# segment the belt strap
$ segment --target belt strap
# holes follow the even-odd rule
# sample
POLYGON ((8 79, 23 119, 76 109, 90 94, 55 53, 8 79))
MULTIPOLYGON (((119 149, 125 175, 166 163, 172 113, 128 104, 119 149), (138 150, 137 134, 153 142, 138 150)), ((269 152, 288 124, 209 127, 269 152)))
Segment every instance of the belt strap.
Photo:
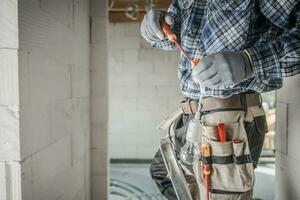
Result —
MULTIPOLYGON (((246 111, 248 107, 257 106, 261 106, 262 102, 261 97, 261 95, 257 93, 244 93, 242 94, 234 95, 228 98, 220 99, 222 98, 210 97, 206 97, 202 99, 201 110, 201 112, 205 112, 223 109, 226 110, 242 110, 246 111)), ((181 107, 184 113, 187 114, 194 114, 197 110, 198 105, 198 101, 190 99, 186 99, 181 102, 181 107)))

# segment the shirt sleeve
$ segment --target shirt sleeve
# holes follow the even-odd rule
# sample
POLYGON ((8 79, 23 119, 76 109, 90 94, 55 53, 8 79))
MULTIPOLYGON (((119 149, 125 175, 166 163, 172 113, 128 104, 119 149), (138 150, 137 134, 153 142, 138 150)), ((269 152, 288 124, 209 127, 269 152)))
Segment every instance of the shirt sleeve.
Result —
MULTIPOLYGON (((173 33, 175 33, 177 37, 177 40, 180 41, 181 20, 181 16, 179 2, 180 0, 173 0, 168 10, 168 13, 174 17, 175 24, 174 25, 172 28, 173 33)), ((162 49, 167 50, 172 50, 176 48, 174 44, 175 43, 170 42, 166 37, 164 40, 152 41, 151 42, 151 46, 153 47, 162 49)))
POLYGON ((274 40, 266 43, 262 43, 248 49, 247 50, 251 57, 254 69, 255 77, 261 79, 263 79, 270 83, 276 80, 282 79, 282 77, 286 77, 295 75, 300 73, 300 11, 299 0, 295 1, 289 0, 282 0, 287 3, 279 3, 278 0, 260 0, 260 6, 261 12, 274 24, 280 28, 281 28, 285 31, 281 35, 274 40))

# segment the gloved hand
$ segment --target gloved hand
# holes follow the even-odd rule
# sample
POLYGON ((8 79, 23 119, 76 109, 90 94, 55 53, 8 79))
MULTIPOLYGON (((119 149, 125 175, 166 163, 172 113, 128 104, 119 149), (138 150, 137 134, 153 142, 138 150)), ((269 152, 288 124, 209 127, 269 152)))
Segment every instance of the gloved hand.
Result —
POLYGON ((153 42, 163 40, 165 37, 160 24, 160 20, 163 19, 164 19, 166 23, 172 27, 174 24, 174 18, 170 15, 165 12, 154 10, 152 9, 145 15, 140 28, 141 34, 148 42, 153 42))
POLYGON ((201 60, 200 64, 193 70, 192 75, 194 82, 202 84, 207 87, 213 89, 228 89, 253 75, 253 68, 249 59, 249 58, 245 52, 238 52, 222 51, 224 52, 219 52, 211 55, 201 60))

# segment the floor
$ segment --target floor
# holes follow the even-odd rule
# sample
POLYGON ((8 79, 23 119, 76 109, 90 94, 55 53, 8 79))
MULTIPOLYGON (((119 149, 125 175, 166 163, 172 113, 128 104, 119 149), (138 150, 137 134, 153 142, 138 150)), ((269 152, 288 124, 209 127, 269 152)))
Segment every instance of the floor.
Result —
MULTIPOLYGON (((149 164, 111 164, 111 183, 110 200, 165 200, 160 194, 156 186, 152 181, 150 177, 149 170, 149 164)), ((275 172, 275 168, 274 164, 264 164, 259 166, 256 170, 256 184, 255 189, 254 198, 258 200, 274 200, 274 194, 275 172)))

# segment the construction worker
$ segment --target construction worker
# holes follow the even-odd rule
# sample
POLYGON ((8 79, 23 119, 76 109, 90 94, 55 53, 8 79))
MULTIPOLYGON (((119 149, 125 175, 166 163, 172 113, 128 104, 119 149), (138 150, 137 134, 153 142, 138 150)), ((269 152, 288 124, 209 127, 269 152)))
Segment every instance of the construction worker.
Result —
MULTIPOLYGON (((152 10, 145 15, 141 25, 141 35, 154 47, 166 50, 175 49, 175 45, 166 38, 162 30, 160 21, 163 20, 170 25, 172 30, 176 35, 182 46, 191 58, 201 58, 200 64, 193 70, 185 57, 181 55, 178 71, 182 93, 185 99, 181 104, 183 113, 179 115, 173 125, 175 136, 175 149, 178 159, 180 150, 185 143, 185 138, 188 122, 193 118, 197 102, 201 95, 205 96, 201 106, 201 111, 204 117, 204 124, 213 124, 217 122, 215 113, 222 112, 222 120, 226 123, 234 119, 238 120, 237 115, 243 119, 243 128, 246 132, 253 166, 257 166, 265 135, 267 131, 266 120, 262 106, 260 93, 278 89, 282 87, 282 78, 295 75, 300 73, 300 0, 216 0, 174 0, 170 6, 167 12, 152 10), (205 93, 201 93, 200 84, 205 88, 205 93), (231 115, 237 110, 240 114, 231 115)), ((173 200, 177 198, 165 167, 160 151, 155 154, 150 170, 152 177, 165 197, 173 200)), ((217 199, 252 199, 252 190, 248 191, 246 195, 241 194, 234 197, 235 194, 240 194, 239 190, 228 190, 220 191, 211 189, 211 195, 219 195, 217 199)))

